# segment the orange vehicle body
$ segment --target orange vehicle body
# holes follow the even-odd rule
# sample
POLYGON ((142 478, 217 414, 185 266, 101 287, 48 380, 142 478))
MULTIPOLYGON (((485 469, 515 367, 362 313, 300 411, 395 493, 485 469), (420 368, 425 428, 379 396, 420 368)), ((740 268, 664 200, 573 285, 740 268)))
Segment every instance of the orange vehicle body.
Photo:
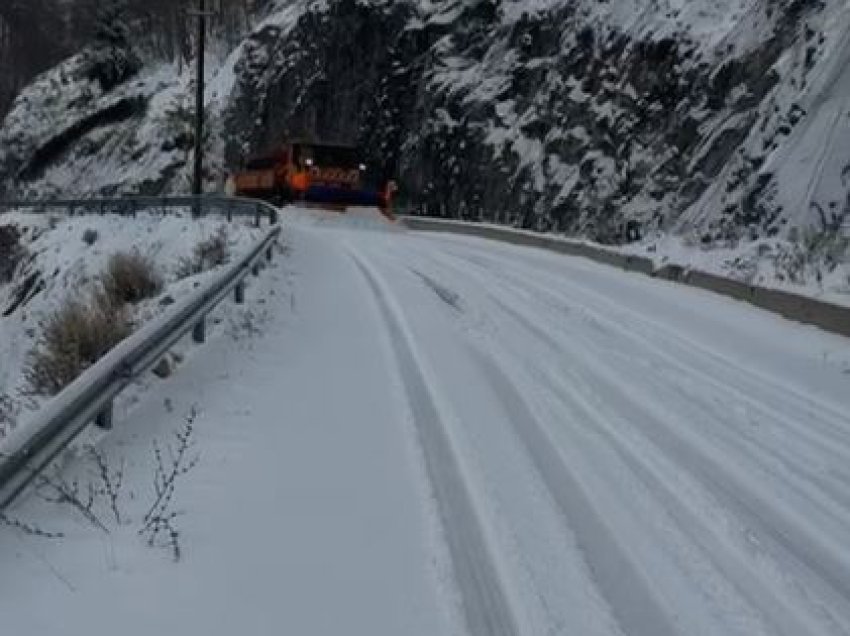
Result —
POLYGON ((391 217, 391 201, 395 187, 394 182, 388 181, 379 187, 368 187, 364 185, 365 166, 361 162, 359 151, 355 147, 301 142, 291 142, 283 145, 273 153, 253 158, 247 162, 244 168, 233 175, 229 189, 235 194, 265 199, 280 204, 299 202, 311 203, 335 209, 344 209, 349 206, 377 206, 386 215, 391 217))

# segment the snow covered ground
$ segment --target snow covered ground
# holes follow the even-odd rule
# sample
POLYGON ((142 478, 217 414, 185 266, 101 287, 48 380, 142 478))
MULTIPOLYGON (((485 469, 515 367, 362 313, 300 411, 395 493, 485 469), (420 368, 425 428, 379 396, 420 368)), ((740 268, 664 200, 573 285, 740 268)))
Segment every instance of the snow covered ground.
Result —
MULTIPOLYGON (((8 513, 11 518, 65 536, 47 540, 10 527, 0 531, 0 617, 9 633, 368 634, 629 634, 818 635, 850 633, 850 488, 850 342, 721 297, 578 259, 466 237, 408 233, 363 214, 347 217, 287 211, 286 254, 250 288, 248 303, 212 329, 208 345, 190 349, 176 376, 144 393, 124 411, 111 435, 88 439, 112 467, 125 466, 117 519, 103 500, 91 508, 109 531, 97 530, 74 509, 31 495, 8 513), (182 558, 174 563, 172 548, 149 548, 137 533, 153 497, 154 441, 164 447, 196 407, 191 455, 199 464, 178 478, 174 503, 182 558)), ((98 470, 80 447, 64 468, 64 479, 98 483, 98 470)))
POLYGON ((718 244, 705 246, 689 237, 671 234, 651 236, 639 242, 617 247, 621 251, 651 258, 658 267, 668 264, 676 264, 685 268, 708 272, 750 284, 794 293, 850 307, 850 225, 846 231, 832 238, 818 237, 820 244, 815 251, 802 240, 792 241, 774 238, 764 238, 757 241, 738 242, 725 246, 718 244))
MULTIPOLYGON (((6 285, 0 284, 0 396, 7 395, 16 418, 22 425, 42 400, 28 395, 24 372, 28 355, 41 339, 41 322, 69 300, 84 302, 99 284, 110 257, 115 254, 137 252, 151 261, 164 284, 161 294, 133 308, 132 322, 139 324, 162 312, 168 306, 160 302, 166 297, 177 298, 212 275, 212 270, 192 275, 180 271, 186 261, 191 261, 196 246, 223 231, 230 253, 235 254, 247 249, 262 235, 260 231, 244 223, 228 223, 222 218, 210 217, 199 220, 191 219, 187 209, 173 214, 141 213, 134 219, 113 215, 85 215, 69 216, 17 212, 0 215, 0 226, 14 226, 21 237, 21 245, 26 251, 14 280, 6 285), (2 316, 13 306, 17 288, 29 277, 38 274, 44 289, 7 316, 2 316)), ((0 419, 0 450, 8 423, 0 419)))

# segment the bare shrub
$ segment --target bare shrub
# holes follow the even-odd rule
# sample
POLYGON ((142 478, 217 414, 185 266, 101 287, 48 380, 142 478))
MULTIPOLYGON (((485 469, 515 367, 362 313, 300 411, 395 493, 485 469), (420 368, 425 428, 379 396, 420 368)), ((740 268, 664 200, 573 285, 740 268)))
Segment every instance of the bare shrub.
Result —
POLYGON ((192 470, 197 464, 200 458, 196 455, 190 456, 193 445, 194 424, 198 414, 197 409, 193 407, 187 416, 183 429, 174 433, 176 444, 167 446, 165 454, 156 440, 153 445, 156 466, 154 481, 154 500, 142 520, 143 525, 138 532, 140 536, 145 537, 149 546, 158 546, 170 549, 174 560, 179 561, 181 557, 180 532, 174 523, 181 513, 172 509, 178 479, 192 470))
POLYGON ((137 252, 119 252, 111 256, 108 262, 106 270, 102 277, 104 290, 112 305, 127 303, 135 304, 145 299, 155 296, 162 288, 163 282, 151 260, 137 252))
POLYGON ((87 304, 76 301, 68 301, 43 322, 41 339, 37 347, 31 352, 24 370, 25 379, 31 392, 38 395, 54 395, 131 333, 131 326, 126 312, 123 307, 110 302, 101 295, 97 295, 87 304))
POLYGON ((201 271, 225 264, 229 261, 230 256, 229 251, 227 229, 222 225, 215 234, 198 244, 195 248, 194 254, 196 263, 198 263, 201 271))
POLYGON ((223 226, 213 235, 196 245, 191 257, 184 257, 179 260, 176 272, 177 279, 183 279, 227 263, 230 259, 230 252, 228 242, 227 228, 223 226))
POLYGON ((194 258, 186 257, 180 257, 175 273, 178 280, 184 279, 199 273, 202 271, 198 262, 194 258))
POLYGON ((0 523, 24 533, 28 535, 49 539, 56 539, 63 538, 64 534, 60 532, 52 532, 46 531, 39 527, 9 516, 4 513, 0 513, 0 523))
POLYGON ((20 244, 20 232, 15 226, 9 225, 0 226, 0 284, 10 282, 19 263, 25 255, 25 250, 20 244))
MULTIPOLYGON (((55 464, 51 470, 38 471, 27 464, 27 469, 32 472, 35 494, 43 501, 74 511, 93 528, 105 534, 110 534, 117 528, 132 522, 132 516, 121 511, 123 507, 137 498, 131 490, 128 494, 125 484, 125 460, 121 460, 117 468, 106 453, 89 445, 85 451, 95 465, 80 478, 74 477, 66 478, 61 467, 55 464)), ((155 439, 153 443, 154 459, 153 498, 139 522, 138 533, 150 547, 164 548, 170 551, 174 560, 179 561, 182 555, 181 533, 176 523, 183 512, 173 508, 178 482, 198 464, 200 457, 195 450, 194 427, 199 410, 193 406, 186 417, 182 428, 174 431, 172 442, 163 445, 155 439)), ((64 533, 47 531, 29 522, 7 516, 0 512, 0 523, 30 535, 51 539, 62 538, 64 533)))
POLYGON ((96 489, 96 494, 107 500, 111 511, 116 523, 120 525, 122 522, 122 516, 120 510, 121 491, 124 477, 125 465, 124 461, 122 460, 118 469, 114 471, 110 468, 108 457, 92 446, 88 449, 92 457, 97 464, 100 483, 96 489))
POLYGON ((17 417, 21 408, 9 394, 0 394, 0 438, 3 438, 9 431, 15 427, 17 417))
POLYGON ((801 229, 792 228, 795 231, 789 232, 789 243, 778 246, 773 260, 777 279, 803 285, 812 279, 821 284, 824 272, 831 273, 845 260, 845 256, 850 250, 850 239, 846 238, 837 230, 822 231, 811 227, 805 227, 801 229))
POLYGON ((98 515, 97 506, 99 492, 95 482, 89 481, 84 485, 78 480, 66 481, 59 466, 54 466, 54 472, 52 476, 44 471, 36 474, 34 481, 36 492, 42 500, 58 505, 67 506, 76 511, 94 527, 106 534, 110 533, 109 527, 104 523, 98 515))
POLYGON ((83 242, 90 246, 94 245, 97 241, 99 237, 97 230, 90 228, 85 230, 82 237, 83 242))

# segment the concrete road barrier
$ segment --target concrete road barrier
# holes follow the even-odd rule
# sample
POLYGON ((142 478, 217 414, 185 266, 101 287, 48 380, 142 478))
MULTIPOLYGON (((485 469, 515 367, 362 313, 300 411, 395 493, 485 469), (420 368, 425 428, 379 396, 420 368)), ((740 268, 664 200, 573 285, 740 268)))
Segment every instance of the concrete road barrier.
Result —
POLYGON ((717 275, 697 270, 688 270, 680 281, 690 286, 700 288, 743 301, 752 302, 755 296, 754 287, 745 283, 717 275))
POLYGON ((681 265, 673 264, 667 264, 654 271, 652 275, 657 278, 677 282, 683 282, 687 269, 681 265))
POLYGON ((443 232, 467 235, 525 246, 536 247, 572 256, 587 258, 600 263, 717 293, 735 299, 744 301, 792 320, 816 326, 826 331, 850 338, 850 308, 822 301, 790 292, 756 286, 714 274, 688 268, 678 264, 668 264, 656 269, 651 259, 642 256, 630 255, 575 240, 506 227, 419 217, 401 217, 400 222, 409 229, 420 231, 443 232))

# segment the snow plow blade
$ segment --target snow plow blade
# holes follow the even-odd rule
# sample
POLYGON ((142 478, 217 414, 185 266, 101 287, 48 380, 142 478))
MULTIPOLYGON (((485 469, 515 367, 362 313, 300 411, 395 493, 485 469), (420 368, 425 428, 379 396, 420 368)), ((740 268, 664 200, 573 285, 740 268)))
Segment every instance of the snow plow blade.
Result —
POLYGON ((228 193, 262 198, 279 204, 298 203, 343 210, 347 207, 376 207, 387 217, 392 219, 391 207, 393 196, 397 188, 395 181, 390 179, 372 180, 367 179, 368 170, 360 152, 355 146, 335 145, 303 141, 294 141, 282 145, 274 152, 252 158, 228 180, 228 193))
POLYGON ((386 199, 380 192, 365 190, 351 190, 322 186, 311 186, 303 193, 303 200, 308 203, 329 204, 335 206, 357 206, 386 208, 386 199))

